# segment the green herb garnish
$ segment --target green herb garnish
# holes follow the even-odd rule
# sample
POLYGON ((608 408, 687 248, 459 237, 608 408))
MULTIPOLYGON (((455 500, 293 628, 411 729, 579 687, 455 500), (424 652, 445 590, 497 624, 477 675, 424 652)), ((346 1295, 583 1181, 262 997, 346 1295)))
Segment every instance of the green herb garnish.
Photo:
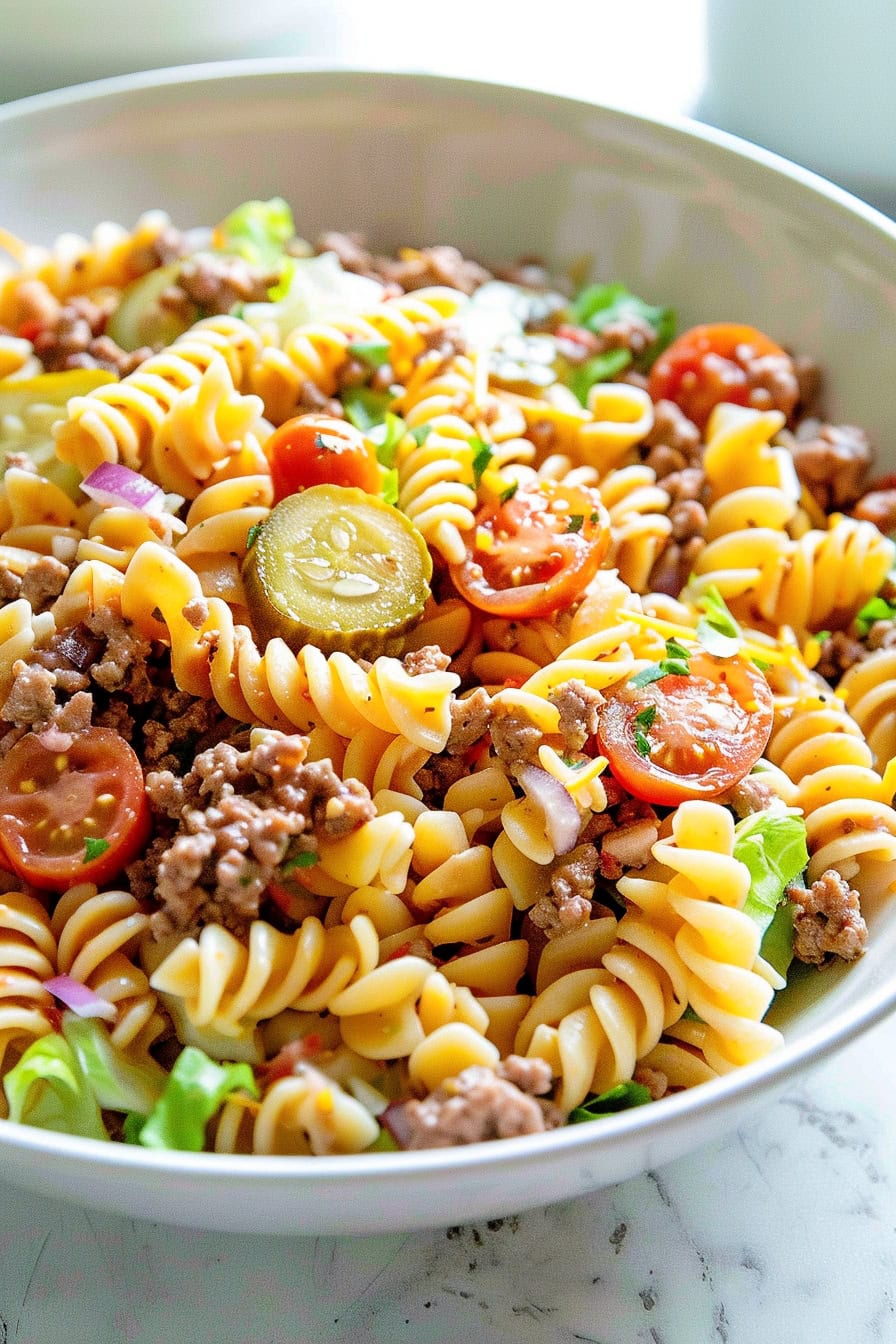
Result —
POLYGON ((367 434, 375 427, 385 422, 386 414, 394 399, 391 391, 378 391, 365 387, 346 388, 341 394, 342 405, 347 419, 358 429, 367 434))
POLYGON ((349 345, 349 352, 373 370, 380 368, 388 360, 390 352, 390 346, 388 342, 369 341, 371 342, 354 342, 349 345))
POLYGON ((572 514, 570 516, 566 530, 567 533, 578 533, 582 528, 584 521, 584 515, 572 514))
POLYGON ((583 406, 587 405, 588 395, 592 387, 597 384, 610 381, 625 370, 632 362, 631 353, 625 349, 614 349, 593 356, 584 363, 576 367, 569 378, 570 389, 583 406))
POLYGON ((513 482, 508 488, 501 492, 500 497, 500 501, 504 504, 514 497, 518 489, 518 482, 513 482))
POLYGON ((85 850, 82 863, 86 864, 100 857, 110 849, 110 842, 106 839, 94 837, 85 837, 85 850))
POLYGON ((674 309, 650 305, 626 289, 624 285, 616 283, 607 285, 589 285, 578 293, 573 302, 573 314, 576 321, 594 333, 599 333, 612 323, 621 320, 636 318, 648 323, 656 334, 655 339, 634 360, 636 368, 647 371, 660 353, 669 345, 675 334, 676 319, 674 309))
POLYGON ((655 705, 649 705, 639 712, 635 717, 634 721, 643 731, 647 731, 652 727, 657 715, 657 709, 655 705))
POLYGON ((477 436, 470 440, 470 446, 473 452, 472 468, 476 487, 480 484, 483 473, 488 468, 493 456, 493 448, 487 443, 477 436))
POLYGON ((699 600, 697 605, 703 613, 698 622, 696 630, 697 639, 706 650, 715 656, 725 658, 730 657, 737 653, 741 646, 742 634, 741 629, 725 603, 717 587, 711 585, 699 600))
POLYGON ((286 875, 297 869, 310 868, 316 864, 318 857, 317 853, 312 851, 302 851, 283 862, 280 866, 280 870, 281 874, 286 875))
POLYGON ((636 750, 640 756, 645 758, 649 756, 651 751, 651 744, 646 734, 639 729, 636 729, 634 735, 634 742, 636 750))
POLYGON ((636 689, 641 689, 668 675, 690 676, 688 651, 673 638, 666 642, 666 658, 659 663, 649 665, 630 679, 630 686, 636 689))
POLYGON ((251 526, 247 533, 246 546, 248 551, 252 548, 256 541, 263 525, 262 523, 258 523, 251 526))

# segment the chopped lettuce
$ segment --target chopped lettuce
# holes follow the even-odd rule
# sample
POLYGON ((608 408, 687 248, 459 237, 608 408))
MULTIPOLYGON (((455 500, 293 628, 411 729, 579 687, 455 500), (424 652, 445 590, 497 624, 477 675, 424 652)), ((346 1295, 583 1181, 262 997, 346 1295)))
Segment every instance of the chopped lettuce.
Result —
POLYGON ((286 257, 280 283, 270 291, 270 302, 245 304, 242 318, 250 325, 263 330, 275 324, 283 340, 299 326, 312 322, 325 322, 355 317, 368 311, 379 303, 385 291, 378 280, 344 271, 335 253, 330 252, 307 258, 286 257))
POLYGON ((765 932, 784 897, 785 888, 802 873, 808 864, 805 823, 802 817, 786 812, 758 812, 749 815, 735 826, 734 857, 746 865, 750 873, 750 889, 743 910, 765 932))
POLYGON ((231 1093, 238 1090, 247 1092, 252 1097, 258 1097, 258 1089, 250 1066, 243 1062, 218 1065, 197 1047, 187 1046, 175 1062, 161 1095, 147 1117, 131 1114, 125 1124, 125 1140, 153 1149, 174 1149, 184 1151, 201 1151, 205 1141, 205 1126, 231 1093))
POLYGON ((295 235, 293 216, 289 206, 283 198, 275 197, 268 201, 250 200, 237 207, 221 224, 216 231, 215 241, 222 250, 239 255, 251 263, 268 268, 274 268, 282 261, 285 246, 295 235))
POLYGON ((610 381, 627 368, 632 362, 631 352, 624 349, 613 349, 595 355, 574 369, 569 379, 569 387, 583 406, 587 406, 588 396, 592 387, 600 383, 610 381))
POLYGON ((656 339, 634 361, 636 367, 643 371, 648 369, 674 337, 676 322, 674 309, 649 305, 626 289, 623 284, 589 285, 577 294, 572 305, 574 320, 597 334, 611 323, 624 318, 639 318, 649 323, 656 332, 656 339))
POLYGON ((99 1106, 74 1049, 62 1035, 52 1033, 33 1042, 3 1080, 11 1120, 39 1128, 106 1141, 109 1137, 102 1120, 99 1106))
POLYGON ((793 938, 794 906, 785 896, 787 886, 803 873, 808 861, 805 823, 802 817, 786 812, 758 812, 745 818, 735 826, 734 856, 746 865, 750 873, 751 885, 743 910, 759 927, 763 935, 759 953, 782 977, 786 977, 793 955, 793 938))
MULTIPOLYGON (((870 599, 855 616, 855 625, 860 638, 866 637, 870 631, 872 625, 879 620, 893 620, 896 615, 896 607, 890 603, 884 598, 879 595, 870 599)), ((821 634, 815 637, 821 639, 821 634)))
POLYGON ((625 1081, 598 1095, 589 1096, 580 1106, 573 1109, 568 1118, 569 1125, 601 1118, 629 1109, 649 1103, 652 1099, 648 1088, 633 1081, 625 1081))
POLYGON ((375 444, 377 459, 381 466, 390 470, 395 467, 396 454, 398 446, 407 429, 405 422, 402 418, 391 412, 386 412, 384 423, 372 426, 367 437, 375 444))
POLYGON ((387 411, 396 397, 388 391, 379 391, 363 386, 344 389, 341 395, 343 409, 347 419, 359 430, 366 434, 386 422, 387 411))
POLYGON ((62 1019, 63 1035, 76 1057, 81 1070, 99 1106, 106 1109, 128 1112, 149 1113, 162 1094, 167 1076, 162 1067, 148 1057, 139 1061, 129 1058, 113 1044, 107 1028, 98 1020, 78 1017, 74 1012, 66 1012, 62 1019))

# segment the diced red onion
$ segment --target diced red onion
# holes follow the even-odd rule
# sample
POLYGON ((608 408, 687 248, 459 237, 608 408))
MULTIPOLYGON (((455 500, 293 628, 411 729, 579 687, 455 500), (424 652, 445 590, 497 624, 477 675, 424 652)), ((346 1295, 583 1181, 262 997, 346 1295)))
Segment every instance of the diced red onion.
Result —
POLYGON ((391 1102, 378 1118, 381 1124, 389 1133, 400 1148, 405 1149, 408 1145, 411 1134, 411 1130, 406 1113, 406 1104, 402 1102, 391 1102))
POLYGON ((543 809, 546 836, 558 856, 571 851, 576 844, 581 826, 581 820, 578 808, 564 785, 542 768, 532 765, 524 765, 517 773, 519 781, 527 796, 543 809))
POLYGON ((112 1003, 98 995, 85 984, 63 973, 43 982, 45 988, 58 999, 79 1016, 86 1018, 101 1018, 112 1021, 116 1015, 116 1008, 112 1003))
POLYGON ((118 463, 105 462, 101 464, 85 478, 81 486, 82 490, 95 501, 107 506, 121 506, 135 508, 152 515, 160 514, 164 506, 164 493, 161 488, 138 473, 118 463))

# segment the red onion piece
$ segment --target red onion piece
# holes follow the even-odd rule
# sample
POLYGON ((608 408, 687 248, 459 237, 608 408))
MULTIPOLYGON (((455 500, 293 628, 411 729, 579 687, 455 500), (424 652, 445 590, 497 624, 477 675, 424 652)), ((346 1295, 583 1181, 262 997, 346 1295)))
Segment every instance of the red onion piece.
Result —
POLYGON ((406 1104, 402 1102, 391 1102, 378 1118, 380 1122, 392 1137, 401 1149, 406 1149, 411 1135, 411 1131, 406 1112, 406 1104))
POLYGON ((143 476, 120 464, 106 462, 101 464, 85 478, 81 486, 82 490, 95 501, 104 505, 135 508, 151 515, 160 515, 164 506, 164 492, 156 485, 143 476))
POLYGON ((85 984, 63 973, 43 982, 44 987, 58 999, 79 1016, 87 1018, 97 1017, 112 1021, 116 1015, 116 1008, 112 1003, 98 995, 85 984))
POLYGON ((541 807, 544 815, 545 833, 556 854, 561 856, 571 851, 576 845, 581 825, 581 820, 578 808, 564 785, 542 768, 532 765, 526 765, 517 770, 517 776, 522 787, 529 798, 541 807))

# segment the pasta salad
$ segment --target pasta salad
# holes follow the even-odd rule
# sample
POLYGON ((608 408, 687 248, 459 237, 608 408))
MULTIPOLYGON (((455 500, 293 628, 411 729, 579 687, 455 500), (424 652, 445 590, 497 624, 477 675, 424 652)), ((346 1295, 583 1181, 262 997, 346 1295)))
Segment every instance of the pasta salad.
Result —
POLYGON ((0 443, 6 462, 0 498, 0 1110, 8 1120, 158 1149, 293 1155, 442 1147, 548 1131, 662 1099, 760 1059, 783 1045, 766 1012, 790 979, 863 954, 867 910, 896 886, 896 583, 896 479, 873 476, 873 450, 861 428, 826 421, 818 368, 754 327, 725 319, 681 330, 662 296, 639 297, 618 277, 575 283, 528 259, 492 272, 446 244, 377 255, 359 234, 299 238, 286 201, 247 201, 214 227, 180 230, 161 211, 42 248, 0 233, 0 443))

